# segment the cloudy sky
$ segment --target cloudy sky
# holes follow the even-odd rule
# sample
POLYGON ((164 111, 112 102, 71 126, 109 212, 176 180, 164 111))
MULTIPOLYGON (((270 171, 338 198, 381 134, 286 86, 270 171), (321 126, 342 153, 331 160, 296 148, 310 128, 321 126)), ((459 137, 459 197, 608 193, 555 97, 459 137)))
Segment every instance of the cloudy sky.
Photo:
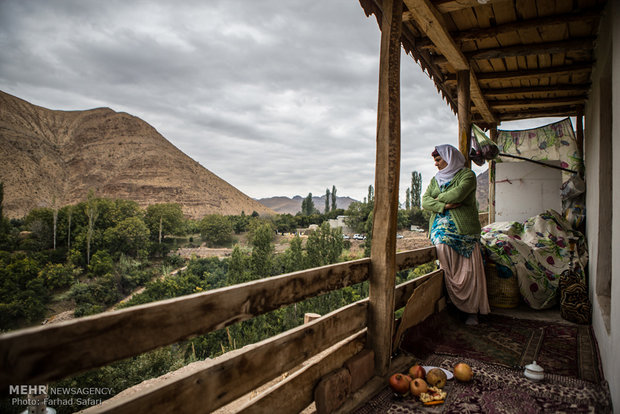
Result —
MULTIPOLYGON (((380 33, 374 17, 367 19, 357 0, 216 0, 200 1, 0 0, 0 89, 39 106, 59 110, 81 110, 104 106, 140 117, 194 160, 251 197, 322 195, 335 184, 339 195, 362 200, 374 178, 378 64, 380 33)), ((414 170, 421 172, 424 189, 435 172, 430 153, 437 143, 457 144, 457 118, 440 97, 433 84, 411 58, 403 55, 401 82, 402 151, 401 156, 401 202, 414 170)), ((522 127, 547 124, 539 119, 522 127)))

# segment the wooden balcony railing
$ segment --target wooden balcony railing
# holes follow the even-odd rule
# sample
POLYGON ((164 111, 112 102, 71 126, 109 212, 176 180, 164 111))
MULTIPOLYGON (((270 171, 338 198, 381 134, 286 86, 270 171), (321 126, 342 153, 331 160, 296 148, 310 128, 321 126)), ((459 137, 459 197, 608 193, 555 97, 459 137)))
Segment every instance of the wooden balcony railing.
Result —
MULTIPOLYGON (((216 330, 302 300, 369 280, 370 258, 357 260, 276 276, 247 283, 78 319, 53 325, 25 329, 0 335, 0 387, 18 384, 43 384, 216 330)), ((321 352, 337 344, 337 349, 317 363, 304 369, 272 393, 264 396, 245 409, 249 412, 278 407, 280 413, 282 402, 278 394, 294 388, 296 398, 286 398, 285 412, 298 412, 311 403, 316 382, 333 366, 338 366, 365 347, 369 298, 339 309, 311 322, 262 341, 225 354, 214 363, 201 370, 168 380, 145 392, 117 399, 104 407, 91 407, 92 412, 147 413, 154 407, 163 412, 210 412, 240 397, 301 364, 321 352)), ((436 259, 436 252, 433 246, 396 254, 397 270, 403 270, 436 259)), ((395 290, 395 309, 402 308, 415 288, 431 278, 440 276, 443 272, 438 270, 397 286, 395 290)))

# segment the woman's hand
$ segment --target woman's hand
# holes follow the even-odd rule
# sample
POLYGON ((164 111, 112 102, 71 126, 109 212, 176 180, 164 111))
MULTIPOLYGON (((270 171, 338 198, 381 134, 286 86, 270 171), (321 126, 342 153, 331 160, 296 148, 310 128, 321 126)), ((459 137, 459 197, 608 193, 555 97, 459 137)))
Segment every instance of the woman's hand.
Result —
POLYGON ((445 205, 445 209, 447 210, 456 208, 461 206, 461 203, 446 203, 445 205))

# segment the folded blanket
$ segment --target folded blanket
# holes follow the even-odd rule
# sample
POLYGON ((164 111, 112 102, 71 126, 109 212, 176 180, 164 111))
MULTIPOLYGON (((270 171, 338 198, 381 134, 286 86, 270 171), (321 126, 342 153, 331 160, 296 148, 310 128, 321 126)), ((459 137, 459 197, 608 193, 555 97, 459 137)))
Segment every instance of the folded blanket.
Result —
POLYGON ((570 225, 560 214, 553 210, 548 210, 541 214, 530 218, 524 222, 496 222, 484 227, 481 234, 481 240, 488 258, 497 264, 508 267, 518 278, 520 292, 527 304, 534 309, 543 309, 551 307, 558 303, 558 291, 559 277, 563 271, 569 268, 569 239, 576 239, 576 246, 574 264, 577 271, 585 281, 584 269, 588 261, 586 241, 583 234, 572 229, 570 225))

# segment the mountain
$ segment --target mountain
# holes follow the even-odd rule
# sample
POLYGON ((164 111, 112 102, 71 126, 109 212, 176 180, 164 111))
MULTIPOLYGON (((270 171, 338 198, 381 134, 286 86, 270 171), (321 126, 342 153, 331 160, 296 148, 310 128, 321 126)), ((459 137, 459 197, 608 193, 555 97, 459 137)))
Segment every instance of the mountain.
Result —
POLYGON ((488 203, 489 181, 488 174, 489 170, 488 169, 481 173, 477 177, 477 183, 476 198, 478 202, 479 207, 479 211, 484 211, 488 210, 488 203))
MULTIPOLYGON (((303 201, 305 197, 297 195, 292 198, 280 196, 258 199, 260 203, 268 207, 281 214, 290 214, 294 215, 301 211, 302 200, 303 201)), ((336 204, 337 208, 347 209, 352 202, 357 201, 349 197, 338 197, 337 195, 336 204)), ((315 208, 322 212, 325 206, 325 194, 320 197, 312 197, 315 208)))
POLYGON ((172 202, 180 204, 185 215, 194 218, 202 218, 205 214, 218 213, 224 215, 256 212, 262 215, 276 214, 272 210, 244 194, 184 154, 146 122, 130 114, 116 112, 107 107, 81 111, 61 111, 42 108, 0 91, 0 179, 4 184, 4 214, 12 219, 22 217, 35 207, 72 204, 85 200, 90 188, 98 197, 131 199, 143 207, 156 203, 172 202))

